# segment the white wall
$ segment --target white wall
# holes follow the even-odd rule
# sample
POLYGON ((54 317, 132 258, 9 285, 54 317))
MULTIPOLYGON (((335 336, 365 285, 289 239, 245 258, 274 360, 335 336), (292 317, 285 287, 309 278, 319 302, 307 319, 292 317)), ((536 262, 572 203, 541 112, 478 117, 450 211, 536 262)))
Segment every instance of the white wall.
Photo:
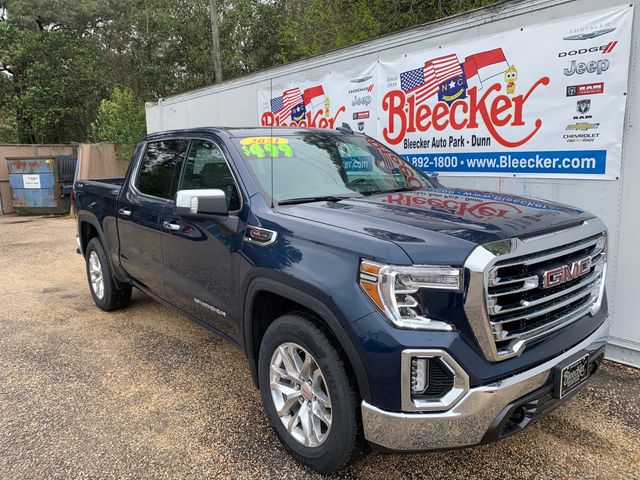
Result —
MULTIPOLYGON (((362 64, 363 68, 381 58, 427 49, 454 42, 468 42, 474 38, 506 30, 626 3, 618 0, 529 0, 512 2, 431 23, 425 26, 312 58, 217 85, 147 104, 147 127, 149 132, 178 128, 205 126, 244 126, 259 125, 256 90, 303 71, 310 76, 362 64)), ((640 187, 640 138, 637 125, 640 121, 638 91, 631 86, 638 85, 638 28, 640 11, 636 7, 635 16, 626 123, 623 144, 622 175, 620 180, 563 180, 481 177, 440 177, 447 186, 497 191, 544 198, 584 208, 601 217, 607 225, 610 235, 610 263, 607 285, 612 326, 608 357, 640 367, 640 309, 634 299, 634 288, 640 268, 640 254, 635 247, 635 241, 640 238, 640 217, 636 211, 632 191, 640 187)))

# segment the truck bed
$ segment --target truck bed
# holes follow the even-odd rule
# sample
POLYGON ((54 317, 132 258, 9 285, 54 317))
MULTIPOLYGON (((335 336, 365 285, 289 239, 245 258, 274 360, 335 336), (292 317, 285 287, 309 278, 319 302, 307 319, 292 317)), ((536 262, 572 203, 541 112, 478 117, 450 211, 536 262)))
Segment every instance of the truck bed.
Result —
POLYGON ((85 185, 86 187, 91 185, 99 187, 118 188, 118 189, 124 184, 125 178, 124 176, 122 177, 116 177, 100 179, 78 180, 77 182, 85 185))

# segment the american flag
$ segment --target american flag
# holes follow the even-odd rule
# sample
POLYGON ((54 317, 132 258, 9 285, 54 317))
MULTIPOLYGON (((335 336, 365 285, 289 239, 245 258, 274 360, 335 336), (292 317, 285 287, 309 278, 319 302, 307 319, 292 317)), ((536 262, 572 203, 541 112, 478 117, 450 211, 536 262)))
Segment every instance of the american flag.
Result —
POLYGON ((367 142, 372 146, 367 146, 367 149, 374 159, 376 166, 389 175, 394 173, 394 169, 398 167, 398 160, 395 154, 389 151, 380 144, 376 142, 372 141, 367 138, 367 142))
POLYGON ((423 67, 405 72, 400 74, 401 88, 404 92, 415 96, 415 105, 420 104, 438 92, 439 85, 446 81, 463 74, 461 67, 456 54, 450 54, 427 61, 423 67))
POLYGON ((280 123, 291 119, 291 112, 292 108, 301 103, 303 103, 303 96, 299 87, 295 87, 284 91, 282 96, 271 99, 271 110, 274 114, 277 122, 280 123))

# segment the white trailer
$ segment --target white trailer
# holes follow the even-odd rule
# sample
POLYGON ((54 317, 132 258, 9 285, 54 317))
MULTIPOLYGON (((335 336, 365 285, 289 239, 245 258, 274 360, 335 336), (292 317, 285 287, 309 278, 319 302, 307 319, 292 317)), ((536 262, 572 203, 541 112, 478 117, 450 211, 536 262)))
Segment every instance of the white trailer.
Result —
MULTIPOLYGON (((547 199, 587 209, 602 218, 609 229, 609 264, 607 285, 612 326, 609 339, 608 358, 640 367, 640 308, 633 298, 635 272, 640 272, 640 254, 635 248, 640 235, 640 217, 635 209, 634 190, 640 188, 640 161, 636 152, 640 151, 640 112, 637 71, 640 35, 630 22, 638 24, 638 12, 631 3, 609 0, 530 0, 507 2, 427 24, 419 27, 297 62, 146 104, 148 132, 204 126, 252 126, 274 120, 291 91, 282 89, 297 83, 303 86, 294 93, 303 95, 307 109, 299 114, 310 123, 319 118, 328 126, 331 119, 329 103, 312 107, 313 97, 321 93, 313 85, 323 85, 325 90, 346 81, 355 82, 351 89, 353 109, 336 120, 338 127, 344 117, 361 130, 381 138, 384 120, 380 118, 381 107, 367 109, 366 98, 358 84, 372 78, 381 79, 398 64, 407 64, 423 52, 449 51, 451 45, 467 46, 492 41, 518 45, 540 69, 549 68, 563 80, 562 72, 556 71, 561 61, 566 64, 565 81, 561 89, 555 88, 543 104, 539 99, 535 109, 546 121, 541 143, 556 136, 568 142, 580 142, 580 149, 600 143, 608 156, 598 175, 584 174, 584 170, 576 169, 570 174, 547 172, 454 172, 441 156, 434 170, 439 171, 441 182, 449 187, 502 192, 547 199), (548 25, 570 25, 568 32, 548 62, 537 55, 545 46, 548 25), (621 37, 623 28, 614 26, 589 24, 573 19, 607 10, 613 10, 612 17, 626 24, 627 38, 621 37), (607 100, 599 120, 589 115, 590 98, 607 100), (564 117, 566 104, 578 101, 578 110, 570 120, 564 117), (314 108, 325 112, 315 117, 314 108), (358 78, 346 72, 360 72, 358 78)), ((384 77, 387 89, 407 80, 412 71, 408 65, 400 76, 384 77)), ((465 69, 470 93, 474 54, 459 64, 465 69)), ((508 103, 515 88, 513 81, 503 103, 508 103)), ((374 103, 382 100, 370 91, 374 103)), ((460 158, 466 158, 464 149, 458 149, 460 158)), ((409 156, 414 164, 423 157, 409 156)), ((427 62, 419 69, 435 68, 427 62)), ((483 62, 476 57, 479 72, 483 62)), ((405 91, 416 85, 401 86, 405 91)))

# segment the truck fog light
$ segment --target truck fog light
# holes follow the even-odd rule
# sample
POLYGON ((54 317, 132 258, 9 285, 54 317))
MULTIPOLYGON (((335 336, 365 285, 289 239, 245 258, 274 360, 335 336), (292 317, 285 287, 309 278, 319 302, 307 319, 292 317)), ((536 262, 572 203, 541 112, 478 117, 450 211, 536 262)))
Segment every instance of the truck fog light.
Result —
POLYGON ((403 411, 443 411, 448 410, 464 396, 469 389, 469 377, 459 364, 446 351, 439 349, 409 349, 402 352, 401 367, 402 388, 401 393, 402 399, 401 403, 403 411))
POLYGON ((429 383, 429 369, 428 367, 429 359, 425 358, 417 358, 413 357, 411 363, 411 394, 423 394, 428 387, 429 383))

